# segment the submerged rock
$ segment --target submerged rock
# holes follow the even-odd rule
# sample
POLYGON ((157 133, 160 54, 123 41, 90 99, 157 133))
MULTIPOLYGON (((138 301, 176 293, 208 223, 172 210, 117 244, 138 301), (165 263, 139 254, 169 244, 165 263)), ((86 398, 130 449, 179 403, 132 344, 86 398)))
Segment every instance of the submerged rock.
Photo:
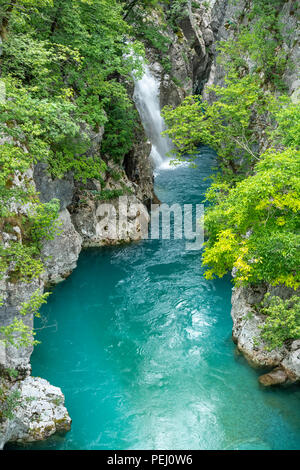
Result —
POLYGON ((278 385, 283 384, 288 381, 288 377, 284 370, 280 368, 276 368, 270 372, 259 377, 259 381, 262 385, 267 386, 278 385))

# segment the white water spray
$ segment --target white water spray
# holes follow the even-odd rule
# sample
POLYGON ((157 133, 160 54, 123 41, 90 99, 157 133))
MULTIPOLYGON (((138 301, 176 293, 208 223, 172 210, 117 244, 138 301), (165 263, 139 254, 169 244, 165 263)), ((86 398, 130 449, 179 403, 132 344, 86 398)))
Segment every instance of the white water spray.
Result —
POLYGON ((159 84, 155 77, 151 73, 148 66, 144 64, 144 73, 143 78, 135 82, 134 100, 142 121, 146 134, 152 145, 150 157, 153 161, 154 165, 156 169, 164 167, 168 167, 169 161, 167 154, 172 148, 171 142, 169 138, 160 134, 165 130, 165 124, 160 112, 159 91, 159 84))

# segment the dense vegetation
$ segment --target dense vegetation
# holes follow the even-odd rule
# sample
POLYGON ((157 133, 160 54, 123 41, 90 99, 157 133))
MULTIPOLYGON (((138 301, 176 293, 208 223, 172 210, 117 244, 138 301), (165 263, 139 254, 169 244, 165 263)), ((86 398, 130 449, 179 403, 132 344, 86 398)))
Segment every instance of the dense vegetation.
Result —
MULTIPOLYGON (((110 159, 120 165, 133 144, 137 115, 128 92, 133 72, 138 76, 141 72, 142 42, 159 51, 165 71, 170 72, 170 63, 167 54, 171 39, 165 33, 170 25, 180 39, 180 21, 186 13, 186 0, 130 0, 0 0, 1 74, 0 89, 0 229, 7 237, 0 245, 0 269, 2 278, 7 276, 10 282, 32 282, 40 276, 44 268, 40 256, 42 240, 53 238, 61 230, 57 221, 60 201, 54 200, 41 205, 33 185, 32 166, 38 161, 46 162, 53 176, 60 178, 70 170, 83 185, 89 177, 103 180, 110 159), (100 152, 89 152, 91 138, 102 130, 103 126, 105 130, 100 152), (161 13, 164 3, 168 10, 163 23, 161 13), (157 15, 148 16, 155 7, 157 15)), ((209 103, 196 96, 189 97, 176 109, 167 108, 164 113, 169 128, 168 132, 177 146, 177 159, 191 159, 199 143, 208 144, 218 152, 221 171, 216 176, 206 196, 211 203, 206 218, 207 239, 203 257, 207 277, 221 276, 234 269, 234 282, 239 285, 267 282, 272 285, 282 284, 295 290, 300 283, 297 271, 299 264, 299 165, 300 108, 288 98, 283 73, 290 64, 286 49, 282 47, 284 26, 278 13, 284 0, 252 0, 245 18, 245 12, 225 26, 232 31, 229 39, 219 44, 219 61, 226 73, 224 86, 213 86, 210 93, 214 100, 209 103)), ((0 331, 7 342, 15 344, 15 332, 18 331, 19 344, 25 345, 32 341, 31 332, 19 318, 0 331)), ((287 330, 294 336, 300 327, 299 310, 294 300, 281 306, 280 312, 287 312, 287 330)), ((21 310, 21 314, 36 313, 48 296, 37 290, 21 310)), ((276 329, 270 327, 263 333, 270 344, 277 345, 279 336, 276 329)), ((116 193, 102 191, 94 196, 101 200, 116 197, 116 193)), ((264 311, 270 319, 278 314, 271 303, 264 311)))
MULTIPOLYGON (((220 171, 216 176, 206 196, 211 205, 206 213, 205 224, 208 238, 205 244, 203 259, 207 278, 222 277, 228 272, 234 271, 234 281, 236 285, 267 283, 273 286, 282 285, 296 290, 300 284, 299 272, 300 258, 299 252, 300 164, 300 105, 287 97, 283 74, 287 66, 293 67, 283 47, 282 25, 278 11, 284 2, 280 0, 254 0, 248 15, 248 23, 238 18, 229 25, 235 32, 228 40, 219 44, 219 62, 225 70, 224 86, 214 86, 209 89, 212 102, 202 101, 199 96, 188 97, 177 109, 165 108, 164 115, 169 127, 168 133, 176 145, 176 159, 193 161, 196 147, 201 143, 209 145, 215 149, 219 157, 220 171)), ((288 301, 273 300, 260 310, 268 316, 262 335, 270 347, 280 346, 286 339, 300 337, 300 318, 298 296, 294 296, 288 301)))
MULTIPOLYGON (((5 236, 0 245, 0 265, 1 277, 13 282, 31 282, 38 278, 44 269, 39 252, 43 240, 53 238, 61 230, 57 221, 59 201, 53 200, 46 204, 41 204, 34 188, 32 176, 32 166, 39 161, 46 162, 53 176, 61 179, 67 171, 72 171, 75 178, 84 184, 87 178, 96 178, 102 181, 107 167, 107 162, 111 160, 120 165, 133 144, 137 115, 128 91, 133 71, 138 77, 142 70, 140 58, 144 54, 142 43, 135 41, 132 28, 126 20, 136 2, 126 2, 114 0, 0 0, 1 71, 0 104, 0 208, 0 229, 5 236), (100 152, 88 152, 93 136, 99 134, 103 125, 105 130, 100 152)), ((18 345, 26 345, 32 341, 31 332, 19 317, 12 324, 0 329, 4 340, 16 345, 15 332, 18 332, 18 345)), ((37 289, 27 305, 23 305, 20 314, 36 313, 46 297, 37 289)), ((155 0, 139 1, 139 11, 145 12, 156 4, 155 0)), ((102 193, 99 198, 112 196, 102 193)))

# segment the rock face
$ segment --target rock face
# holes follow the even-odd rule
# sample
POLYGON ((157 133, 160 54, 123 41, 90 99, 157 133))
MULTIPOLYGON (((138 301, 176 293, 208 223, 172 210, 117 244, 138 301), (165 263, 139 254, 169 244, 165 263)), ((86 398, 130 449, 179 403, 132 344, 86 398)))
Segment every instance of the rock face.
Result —
POLYGON ((34 169, 34 179, 36 188, 39 193, 39 198, 42 203, 46 203, 55 198, 59 199, 60 203, 59 224, 60 222, 60 234, 56 236, 54 240, 46 240, 43 245, 41 254, 46 270, 44 277, 45 283, 56 283, 61 281, 71 273, 76 267, 78 257, 81 250, 82 240, 81 236, 75 229, 71 219, 70 214, 67 208, 71 203, 74 195, 75 187, 73 176, 69 173, 63 179, 52 179, 47 169, 47 165, 43 163, 38 163, 34 169))
MULTIPOLYGON (((261 340, 260 336, 261 328, 264 323, 264 315, 257 313, 255 306, 261 302, 264 296, 267 291, 266 287, 252 288, 254 287, 241 287, 233 289, 232 300, 232 308, 231 313, 233 321, 233 338, 236 343, 238 348, 253 367, 276 368, 275 370, 261 377, 260 382, 265 385, 270 385, 288 382, 296 382, 300 381, 300 340, 295 340, 291 344, 269 351, 266 348, 266 344, 261 340)), ((279 295, 278 288, 269 289, 271 295, 279 295)), ((286 294, 288 294, 287 290, 281 288, 286 294)), ((282 298, 285 294, 281 292, 282 298)))
POLYGON ((76 267, 82 244, 82 237, 75 229, 68 210, 65 209, 60 212, 58 220, 61 224, 60 234, 56 236, 54 240, 47 240, 44 244, 42 250, 42 258, 47 271, 46 278, 47 282, 52 283, 58 283, 68 276, 76 267))
POLYGON ((288 379, 288 377, 284 370, 280 369, 281 368, 277 368, 272 371, 259 377, 259 380, 260 384, 265 386, 280 385, 284 384, 288 379))
MULTIPOLYGON (((178 29, 176 32, 170 27, 163 31, 169 38, 168 63, 167 67, 162 54, 150 47, 147 47, 147 56, 149 60, 151 71, 160 81, 160 97, 161 107, 166 105, 177 106, 188 95, 195 93, 200 94, 204 86, 208 79, 215 56, 215 42, 219 34, 219 29, 222 23, 226 10, 228 0, 210 0, 204 4, 202 0, 196 0, 192 2, 187 2, 187 5, 181 13, 181 17, 176 24, 178 29)), ((169 6, 166 6, 165 17, 168 18, 169 10, 169 6)), ((159 18, 154 18, 156 24, 160 24, 159 18)))
MULTIPOLYGON (((299 32, 297 15, 299 15, 299 3, 292 0, 288 0, 283 3, 281 10, 277 12, 282 24, 281 33, 283 37, 283 41, 282 48, 286 53, 289 60, 283 76, 284 81, 288 88, 288 93, 294 100, 299 99, 300 88, 299 71, 300 56, 299 43, 299 32)), ((224 41, 235 36, 235 31, 234 24, 245 24, 249 21, 245 12, 247 12, 252 0, 240 0, 237 2, 233 2, 226 0, 213 2, 212 11, 213 19, 217 18, 218 26, 215 32, 215 39, 224 41)), ((217 55, 215 52, 203 93, 203 97, 209 101, 214 100, 214 95, 207 92, 207 87, 213 85, 223 86, 224 82, 224 71, 221 66, 217 62, 217 55)), ((249 68, 251 68, 251 64, 249 60, 249 68)))
POLYGON ((13 410, 13 418, 0 422, 0 450, 7 441, 20 442, 32 442, 46 439, 56 432, 65 432, 70 430, 71 424, 71 420, 64 405, 64 396, 59 388, 50 385, 48 381, 40 378, 27 377, 25 380, 19 382, 10 388, 9 394, 14 393, 16 404, 13 410))
MULTIPOLYGON (((0 292, 3 298, 4 304, 0 309, 1 326, 6 326, 12 323, 12 320, 21 318, 19 311, 21 303, 29 301, 32 294, 38 289, 43 289, 43 283, 39 280, 35 280, 29 283, 22 282, 14 283, 6 279, 0 281, 0 292)), ((9 368, 17 370, 21 378, 22 377, 26 377, 31 371, 30 358, 34 347, 24 347, 16 348, 11 345, 6 345, 0 340, 0 370, 9 368)), ((31 315, 25 315, 22 319, 25 325, 31 328, 33 327, 33 319, 31 315)))
POLYGON ((96 180, 89 181, 88 190, 84 189, 80 189, 80 184, 77 188, 71 209, 72 221, 83 242, 83 247, 92 247, 110 245, 139 240, 148 232, 149 215, 146 207, 143 203, 146 199, 150 204, 153 196, 153 187, 150 183, 150 178, 147 187, 145 183, 143 187, 138 186, 137 184, 129 180, 124 170, 110 164, 104 185, 96 180))
POLYGON ((53 198, 59 199, 60 203, 60 210, 62 211, 67 208, 67 206, 71 204, 75 188, 73 175, 70 172, 61 179, 53 179, 50 175, 46 163, 39 162, 35 167, 33 175, 36 189, 38 192, 40 201, 43 203, 49 202, 53 198))
POLYGON ((135 190, 140 201, 141 201, 149 210, 152 202, 156 203, 157 199, 153 188, 154 184, 153 169, 149 156, 151 152, 151 144, 147 139, 145 132, 142 126, 139 126, 138 130, 136 131, 135 140, 133 147, 125 157, 124 162, 124 169, 126 176, 130 183, 134 185, 135 190))

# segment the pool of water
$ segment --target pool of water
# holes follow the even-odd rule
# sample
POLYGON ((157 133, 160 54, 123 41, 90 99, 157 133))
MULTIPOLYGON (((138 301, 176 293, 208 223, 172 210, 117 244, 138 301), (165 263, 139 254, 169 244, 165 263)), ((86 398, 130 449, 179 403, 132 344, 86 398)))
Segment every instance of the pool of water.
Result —
MULTIPOLYGON (((61 388, 66 397, 66 405, 73 421, 72 430, 64 436, 55 436, 45 442, 25 447, 29 449, 300 449, 300 388, 262 390, 257 381, 259 372, 251 369, 237 352, 231 338, 232 323, 230 313, 231 278, 207 282, 203 277, 199 251, 186 251, 184 240, 152 240, 119 247, 86 250, 81 254, 77 268, 67 280, 55 287, 46 306, 42 310, 42 319, 37 321, 39 345, 32 356, 33 375, 43 377, 61 388)), ((162 201, 168 203, 201 203, 209 182, 202 179, 209 175, 214 164, 214 153, 204 147, 200 152, 198 169, 192 169, 184 166, 160 171, 156 179, 156 192, 162 201)))

